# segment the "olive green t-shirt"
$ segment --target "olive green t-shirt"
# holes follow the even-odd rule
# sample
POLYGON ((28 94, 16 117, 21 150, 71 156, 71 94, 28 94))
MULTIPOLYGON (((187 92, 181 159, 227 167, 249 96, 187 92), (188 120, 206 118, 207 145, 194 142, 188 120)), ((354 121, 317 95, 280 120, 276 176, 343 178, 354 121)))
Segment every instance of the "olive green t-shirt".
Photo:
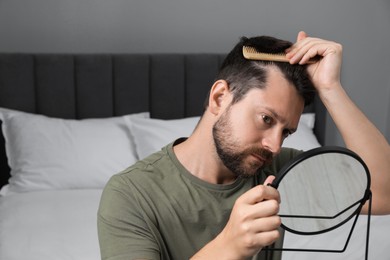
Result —
MULTIPOLYGON (((227 223, 234 203, 239 196, 253 187, 257 183, 262 183, 266 176, 274 174, 288 161, 300 152, 292 149, 283 149, 270 166, 264 169, 259 179, 251 178, 238 178, 234 183, 226 185, 211 184, 196 177, 186 170, 178 160, 173 152, 172 143, 161 150, 142 160, 118 174, 113 176, 107 184, 103 192, 98 213, 98 232, 102 259, 116 260, 123 259, 146 259, 179 260, 188 259, 219 234, 227 223)), ((263 256, 257 259, 268 259, 263 256)))

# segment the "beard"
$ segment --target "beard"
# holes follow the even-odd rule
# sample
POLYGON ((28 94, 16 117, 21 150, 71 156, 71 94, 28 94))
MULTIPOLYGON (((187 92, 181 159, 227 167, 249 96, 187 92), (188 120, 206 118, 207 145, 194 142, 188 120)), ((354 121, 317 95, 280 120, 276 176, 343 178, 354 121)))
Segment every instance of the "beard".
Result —
POLYGON ((263 148, 254 146, 241 150, 238 141, 233 137, 230 117, 230 106, 213 126, 213 137, 217 154, 224 165, 236 176, 246 178, 252 177, 257 174, 265 166, 271 163, 273 156, 272 152, 263 148), (264 159, 264 163, 260 163, 258 160, 246 162, 244 160, 252 155, 264 159))

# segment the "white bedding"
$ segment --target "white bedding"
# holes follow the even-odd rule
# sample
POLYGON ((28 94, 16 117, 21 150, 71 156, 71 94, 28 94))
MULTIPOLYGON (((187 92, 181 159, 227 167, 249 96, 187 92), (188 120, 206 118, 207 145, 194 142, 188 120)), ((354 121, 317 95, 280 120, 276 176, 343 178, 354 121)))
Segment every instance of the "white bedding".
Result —
MULTIPOLYGON (((15 194, 0 198, 0 259, 5 260, 63 260, 67 259, 94 260, 100 259, 96 225, 96 215, 101 194, 101 190, 92 190, 85 190, 44 191, 15 194)), ((364 259, 366 216, 361 216, 346 252, 342 254, 283 252, 283 260, 310 260, 315 256, 315 260, 344 259, 364 259)), ((390 216, 372 216, 369 259, 378 260, 390 259, 387 251, 390 244, 390 216)), ((340 232, 338 236, 328 234, 315 240, 311 237, 300 236, 299 239, 287 232, 284 246, 298 247, 303 246, 311 246, 316 244, 326 245, 330 248, 339 248, 346 239, 340 235, 345 233, 340 232)))
POLYGON ((42 191, 36 192, 14 194, 4 197, 0 197, 0 260, 71 260, 75 259, 86 260, 95 260, 100 259, 96 224, 97 226, 96 218, 98 206, 102 190, 98 189, 85 190, 42 191))

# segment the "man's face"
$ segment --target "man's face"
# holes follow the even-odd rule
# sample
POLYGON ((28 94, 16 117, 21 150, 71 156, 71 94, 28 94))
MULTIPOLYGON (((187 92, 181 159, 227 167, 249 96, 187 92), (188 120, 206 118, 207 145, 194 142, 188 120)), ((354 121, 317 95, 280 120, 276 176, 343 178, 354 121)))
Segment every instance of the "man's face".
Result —
POLYGON ((266 88, 262 89, 255 88, 248 91, 245 97, 235 104, 229 105, 214 125, 213 128, 213 135, 217 153, 224 165, 235 175, 245 177, 253 176, 264 166, 270 163, 273 157, 280 152, 281 145, 286 137, 296 131, 298 125, 299 119, 304 107, 304 103, 303 98, 299 96, 294 86, 288 82, 277 68, 271 67, 268 72, 267 84, 266 88))

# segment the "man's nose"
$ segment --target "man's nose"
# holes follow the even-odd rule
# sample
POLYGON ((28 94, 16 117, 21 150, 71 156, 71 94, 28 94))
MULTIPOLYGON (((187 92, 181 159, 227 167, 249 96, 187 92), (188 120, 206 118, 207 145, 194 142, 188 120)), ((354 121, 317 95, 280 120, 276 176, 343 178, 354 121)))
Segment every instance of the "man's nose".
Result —
POLYGON ((262 144, 263 148, 264 148, 270 151, 274 154, 278 154, 280 152, 283 141, 282 134, 277 131, 271 131, 273 132, 269 132, 264 138, 263 136, 262 144))

